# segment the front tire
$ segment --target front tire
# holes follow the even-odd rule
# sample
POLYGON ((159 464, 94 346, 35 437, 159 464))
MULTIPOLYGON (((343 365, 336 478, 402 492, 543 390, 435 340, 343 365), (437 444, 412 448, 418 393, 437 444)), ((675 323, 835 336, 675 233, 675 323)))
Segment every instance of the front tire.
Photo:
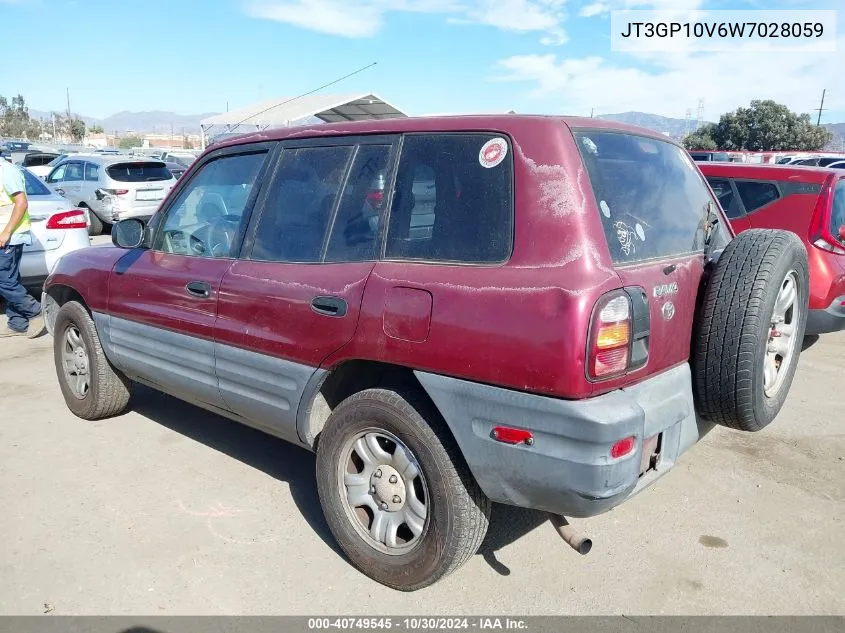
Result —
POLYGON ((369 389, 351 396, 335 408, 319 438, 316 471, 319 495, 326 519, 334 536, 353 564, 373 580, 401 591, 413 591, 430 585, 458 568, 477 552, 487 531, 491 505, 474 480, 444 422, 432 405, 414 391, 378 389, 369 389))
POLYGON ((93 321, 87 310, 79 302, 71 301, 62 306, 57 315, 54 330, 54 361, 61 390, 68 408, 78 417, 88 420, 99 420, 117 415, 124 411, 130 398, 129 380, 110 364, 104 353, 93 321))

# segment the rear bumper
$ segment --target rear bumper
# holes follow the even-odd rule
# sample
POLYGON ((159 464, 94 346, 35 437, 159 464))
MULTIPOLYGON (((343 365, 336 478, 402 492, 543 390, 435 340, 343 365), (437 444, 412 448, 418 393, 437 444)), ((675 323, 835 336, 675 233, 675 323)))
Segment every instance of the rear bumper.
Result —
POLYGON ((845 329, 845 296, 840 296, 834 300, 830 306, 825 309, 809 310, 806 329, 806 335, 813 335, 836 332, 845 329))
POLYGON ((714 425, 698 420, 694 412, 690 368, 685 364, 631 387, 586 400, 569 401, 529 394, 421 372, 416 375, 449 425, 472 472, 482 489, 493 501, 577 517, 592 516, 607 511, 650 484, 674 465, 678 457, 708 432, 714 425), (532 431, 534 445, 506 445, 492 439, 492 428, 498 425, 517 427, 532 431), (645 439, 659 436, 659 452, 653 463, 654 467, 641 474, 645 439), (609 456, 613 443, 630 436, 637 437, 636 449, 616 461, 609 456))
POLYGON ((43 250, 25 251, 21 259, 20 272, 22 285, 29 289, 38 289, 39 293, 46 279, 55 268, 62 256, 74 251, 92 246, 87 230, 81 229, 66 230, 59 247, 52 250, 43 250))

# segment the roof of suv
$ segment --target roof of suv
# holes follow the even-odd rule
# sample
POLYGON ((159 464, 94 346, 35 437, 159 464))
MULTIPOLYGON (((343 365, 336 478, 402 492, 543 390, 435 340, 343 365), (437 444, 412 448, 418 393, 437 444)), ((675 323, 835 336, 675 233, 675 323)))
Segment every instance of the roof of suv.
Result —
POLYGON ((487 131, 496 130, 517 132, 521 128, 548 124, 556 121, 573 128, 591 128, 623 131, 666 141, 677 145, 673 139, 653 130, 602 119, 581 117, 534 115, 467 115, 424 117, 413 117, 334 123, 275 129, 243 134, 214 143, 215 148, 248 143, 291 138, 317 136, 354 135, 444 131, 487 131))
POLYGON ((824 183, 837 170, 832 170, 825 167, 790 165, 734 163, 725 163, 712 162, 708 163, 699 163, 699 167, 704 175, 761 179, 794 180, 809 183, 824 183))
POLYGON ((81 160, 102 166, 106 166, 115 164, 134 163, 159 163, 164 164, 164 162, 158 159, 150 157, 139 157, 126 154, 122 155, 108 154, 73 154, 66 157, 66 161, 81 160))

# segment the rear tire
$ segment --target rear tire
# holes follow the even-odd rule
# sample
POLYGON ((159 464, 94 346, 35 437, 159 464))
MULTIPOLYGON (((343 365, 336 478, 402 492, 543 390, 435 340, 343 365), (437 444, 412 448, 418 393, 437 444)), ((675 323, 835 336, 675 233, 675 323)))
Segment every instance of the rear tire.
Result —
POLYGON ((324 514, 334 536, 355 567, 377 582, 402 591, 413 591, 430 585, 463 565, 479 548, 488 528, 491 504, 475 482, 443 420, 430 403, 413 390, 368 389, 351 396, 335 408, 319 438, 317 453, 317 483, 324 514), (391 525, 396 524, 393 540, 388 535, 379 541, 374 536, 377 515, 389 525, 381 534, 389 534, 391 525), (402 513, 415 506, 416 519, 402 524, 402 513), (354 501, 354 488, 362 486, 362 502, 354 501), (385 485, 388 478, 399 490, 385 485), (369 453, 369 459, 362 459, 359 452, 369 453), (366 448, 367 442, 372 442, 373 450, 366 448))
POLYGON ((87 209, 87 213, 89 218, 89 224, 88 231, 90 236, 95 236, 100 235, 103 231, 103 223, 95 213, 90 208, 85 205, 80 205, 87 209))
POLYGON ((799 237, 788 231, 753 229, 741 233, 729 243, 717 263, 705 291, 693 345, 692 364, 697 413, 704 419, 734 429, 754 432, 766 427, 779 413, 785 401, 797 367, 807 320, 809 284, 807 253, 799 237))
POLYGON ((68 408, 78 417, 88 420, 98 420, 118 415, 124 411, 130 399, 130 382, 125 376, 110 364, 104 353, 93 321, 87 310, 79 302, 71 301, 62 306, 57 315, 54 330, 54 361, 61 390, 68 408))

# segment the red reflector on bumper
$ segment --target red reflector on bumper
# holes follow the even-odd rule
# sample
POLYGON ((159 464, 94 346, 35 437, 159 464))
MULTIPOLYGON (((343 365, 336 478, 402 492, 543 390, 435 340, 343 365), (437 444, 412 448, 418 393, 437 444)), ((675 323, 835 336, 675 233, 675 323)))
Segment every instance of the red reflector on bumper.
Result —
POLYGON ((619 441, 611 447, 611 456, 613 459, 617 459, 629 454, 633 451, 636 445, 636 439, 634 436, 630 436, 619 441))
POLYGON ((500 442, 508 444, 533 444, 533 437, 532 433, 526 430, 507 427, 498 426, 493 428, 492 435, 494 439, 500 442))

